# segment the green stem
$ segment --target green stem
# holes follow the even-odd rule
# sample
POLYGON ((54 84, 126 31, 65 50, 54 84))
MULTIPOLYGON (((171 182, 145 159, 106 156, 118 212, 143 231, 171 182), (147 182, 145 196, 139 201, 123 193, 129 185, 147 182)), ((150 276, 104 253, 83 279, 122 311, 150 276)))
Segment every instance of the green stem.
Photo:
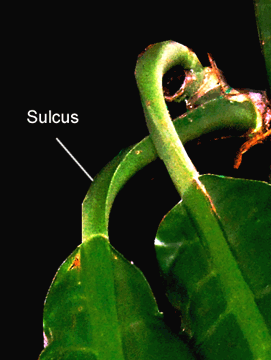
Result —
MULTIPOLYGON (((103 169, 95 178, 84 200, 83 207, 83 242, 98 234, 108 237, 108 224, 110 211, 115 198, 119 191, 131 177, 158 157, 156 149, 150 137, 149 135, 137 144, 128 149, 123 151, 108 164, 103 169)), ((182 143, 184 144, 212 131, 222 131, 225 129, 231 129, 233 135, 239 135, 257 127, 257 117, 254 106, 251 101, 237 102, 233 102, 225 98, 219 98, 209 102, 186 113, 172 122, 182 143)))
POLYGON ((254 0, 254 4, 255 14, 257 25, 259 38, 263 54, 265 61, 267 75, 269 86, 269 95, 271 95, 271 0, 254 0))
POLYGON ((171 68, 176 65, 182 65, 184 69, 188 69, 197 72, 202 72, 203 68, 195 54, 185 46, 171 41, 167 41, 152 46, 140 57, 137 63, 135 74, 148 127, 159 157, 163 160, 174 184, 181 197, 185 191, 193 180, 197 179, 199 175, 187 154, 176 132, 166 107, 163 93, 162 82, 163 75, 171 68))

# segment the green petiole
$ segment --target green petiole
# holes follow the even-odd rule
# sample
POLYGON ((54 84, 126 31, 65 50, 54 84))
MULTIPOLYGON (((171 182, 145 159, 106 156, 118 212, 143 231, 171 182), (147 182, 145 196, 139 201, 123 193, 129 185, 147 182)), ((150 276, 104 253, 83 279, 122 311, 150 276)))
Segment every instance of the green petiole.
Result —
POLYGON ((198 173, 188 156, 175 130, 165 104, 162 85, 162 77, 169 69, 176 65, 182 65, 184 69, 189 69, 200 72, 203 70, 201 65, 195 55, 186 47, 180 44, 173 42, 165 42, 151 46, 139 59, 136 68, 135 74, 147 123, 151 136, 153 142, 159 156, 164 162, 175 186, 181 196, 193 180, 198 178, 198 173))
MULTIPOLYGON (((182 65, 185 70, 189 68, 190 74, 194 72, 195 76, 194 96, 190 93, 191 83, 188 84, 188 93, 185 88, 181 98, 186 96, 188 104, 192 101, 198 103, 208 119, 211 115, 206 108, 206 104, 210 104, 215 95, 215 99, 222 97, 228 98, 231 103, 243 103, 247 102, 252 103, 248 97, 230 88, 226 88, 231 94, 225 94, 225 84, 219 84, 219 77, 214 76, 216 69, 203 68, 194 53, 186 47, 173 41, 166 41, 152 46, 140 57, 137 63, 135 74, 148 127, 159 157, 164 161, 165 165, 178 192, 182 196, 193 181, 197 180, 199 175, 191 161, 187 155, 181 140, 176 132, 165 103, 162 85, 162 79, 164 74, 171 68, 176 65, 182 65)), ((255 106, 254 108, 256 115, 256 123, 250 130, 262 128, 262 120, 255 106)), ((239 118, 240 124, 246 125, 246 119, 239 118)), ((223 116, 227 118, 227 113, 223 112, 223 116)), ((222 122, 227 122, 219 116, 222 122)), ((199 136, 203 135, 198 133, 199 136)))
MULTIPOLYGON (((115 198, 120 190, 133 175, 156 159, 158 155, 155 147, 150 136, 148 136, 135 145, 123 151, 110 162, 95 178, 85 198, 83 205, 83 242, 96 234, 101 234, 108 238, 108 224, 110 211, 115 198)), ((178 135, 183 144, 213 131, 227 129, 232 129, 232 133, 240 135, 257 126, 255 107, 250 101, 245 101, 241 103, 233 102, 225 98, 218 98, 208 102, 202 106, 196 108, 190 111, 173 121, 173 124, 178 135)))

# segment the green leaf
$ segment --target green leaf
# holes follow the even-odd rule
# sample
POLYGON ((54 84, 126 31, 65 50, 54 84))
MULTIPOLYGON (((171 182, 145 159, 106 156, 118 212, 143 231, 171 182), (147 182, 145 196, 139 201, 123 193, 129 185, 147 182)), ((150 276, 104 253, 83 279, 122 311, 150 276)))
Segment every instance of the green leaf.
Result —
MULTIPOLYGON (((167 294, 173 306, 182 313, 183 329, 193 340, 198 352, 206 359, 217 359, 221 360, 232 359, 271 359, 271 260, 271 186, 266 183, 257 181, 227 178, 213 175, 204 175, 199 178, 210 197, 221 228, 224 234, 224 244, 208 243, 196 223, 184 200, 172 209, 163 220, 158 230, 155 243, 158 260, 165 280, 167 294), (240 270, 242 277, 241 281, 235 276, 236 268, 240 270), (226 256, 228 248, 233 256, 233 261, 226 256), (224 269, 228 275, 225 282, 224 269), (261 357, 255 357, 256 352, 261 357)), ((212 228, 204 229, 210 233, 216 230, 212 228)), ((206 218, 203 212, 202 219, 206 218)))
POLYGON ((186 345, 165 325, 163 316, 158 310, 154 297, 148 284, 142 273, 113 248, 103 236, 96 236, 80 245, 61 266, 52 284, 46 300, 44 311, 44 337, 48 344, 40 356, 40 360, 66 359, 121 360, 141 360, 170 359, 189 360, 195 359, 190 354, 186 345))

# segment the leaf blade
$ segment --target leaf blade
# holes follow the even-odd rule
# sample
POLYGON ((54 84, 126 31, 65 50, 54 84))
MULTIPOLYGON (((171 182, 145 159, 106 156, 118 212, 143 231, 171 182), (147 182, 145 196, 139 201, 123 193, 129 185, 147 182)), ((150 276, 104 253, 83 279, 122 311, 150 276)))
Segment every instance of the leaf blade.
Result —
POLYGON ((89 359, 105 360, 110 359, 123 360, 170 360, 174 358, 180 360, 194 360, 187 346, 165 325, 163 317, 158 308, 148 283, 143 274, 112 247, 104 237, 97 236, 92 239, 81 244, 60 268, 51 287, 46 300, 44 314, 44 330, 48 345, 40 356, 40 360, 63 359, 71 359, 76 353, 77 359, 89 359))
MULTIPOLYGON (((262 308, 267 305, 265 300, 262 305, 260 318, 254 311, 252 301, 245 297, 246 286, 237 279, 235 268, 239 268, 240 264, 235 264, 225 259, 225 247, 216 247, 215 243, 213 251, 217 251, 218 257, 214 260, 215 253, 210 251, 209 245, 202 239, 197 227, 193 227, 193 222, 189 213, 181 202, 171 211, 163 221, 157 233, 156 245, 158 261, 162 264, 161 268, 168 285, 167 290, 170 300, 176 308, 182 310, 188 334, 195 337, 197 346, 202 348, 207 359, 226 359, 230 358, 241 359, 245 357, 242 348, 248 350, 245 358, 250 359, 257 353, 264 359, 270 359, 270 328, 266 322, 259 324, 258 320, 266 316, 270 306, 262 312, 262 308), (232 324, 234 319, 238 324, 237 328, 233 327, 228 333, 221 336, 219 341, 215 336, 220 333, 216 330, 219 326, 221 333, 224 324, 232 324), (190 216, 191 227, 193 231, 190 241, 185 228, 190 216), (239 344, 228 336, 239 328, 239 344), (223 274, 229 266, 229 273, 233 271, 234 277, 223 274), (223 317, 227 312, 235 317, 229 321, 228 316, 223 317), (220 349, 219 356, 217 347, 217 343, 224 344, 220 349), (256 335, 262 339, 257 342, 253 339, 256 335), (233 353, 229 352, 229 340, 233 353), (258 335, 259 327, 263 331, 258 335), (228 303, 225 308, 224 299, 228 303), (250 315, 251 321, 246 323, 250 315), (197 260, 200 264, 194 265, 197 260), (167 264, 170 258, 171 264, 167 264), (232 303, 234 307, 228 305, 232 303), (245 305, 245 310, 241 308, 245 305), (266 349, 262 349, 265 345, 266 349)), ((200 178, 210 195, 221 220, 225 218, 212 189, 216 189, 217 199, 221 199, 222 183, 228 182, 232 184, 235 179, 228 179, 205 175, 200 178), (209 186, 210 179, 219 179, 220 184, 209 186)), ((267 198, 271 201, 269 184, 262 183, 268 194, 267 198)), ((245 182, 241 180, 238 195, 238 199, 245 182)), ((244 199, 248 196, 247 191, 243 191, 244 199)), ((243 203, 239 199, 237 206, 243 203)), ((267 272, 270 284, 270 273, 267 272)), ((213 232, 212 227, 208 231, 213 232)), ((262 203, 264 208, 266 203, 262 203)))
POLYGON ((114 305, 114 293, 112 269, 110 258, 110 244, 102 237, 97 236, 90 241, 80 245, 61 267, 58 272, 47 297, 44 309, 44 331, 46 336, 49 341, 49 346, 54 342, 59 343, 59 348, 84 348, 91 349, 93 356, 98 354, 105 359, 114 356, 122 360, 123 356, 121 341, 119 335, 116 309, 114 305), (104 339, 108 340, 107 346, 104 346, 104 339), (80 264, 74 265, 80 258, 80 264))

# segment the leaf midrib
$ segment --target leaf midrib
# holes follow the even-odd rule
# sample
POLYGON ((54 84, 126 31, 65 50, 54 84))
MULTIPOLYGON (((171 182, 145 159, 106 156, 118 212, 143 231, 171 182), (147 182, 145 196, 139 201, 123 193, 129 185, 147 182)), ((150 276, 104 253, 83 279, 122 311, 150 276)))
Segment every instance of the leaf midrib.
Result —
POLYGON ((214 206, 210 201, 203 185, 199 181, 192 185, 186 193, 183 200, 184 205, 191 220, 194 224, 199 237, 205 247, 207 246, 210 253, 215 271, 220 277, 228 306, 226 311, 230 311, 234 314, 255 358, 256 359, 269 360, 271 355, 271 336, 264 320, 255 302, 254 295, 245 281, 240 269, 228 245, 226 235, 220 226, 219 217, 216 213, 214 206), (249 326, 247 324, 249 318, 249 326))

